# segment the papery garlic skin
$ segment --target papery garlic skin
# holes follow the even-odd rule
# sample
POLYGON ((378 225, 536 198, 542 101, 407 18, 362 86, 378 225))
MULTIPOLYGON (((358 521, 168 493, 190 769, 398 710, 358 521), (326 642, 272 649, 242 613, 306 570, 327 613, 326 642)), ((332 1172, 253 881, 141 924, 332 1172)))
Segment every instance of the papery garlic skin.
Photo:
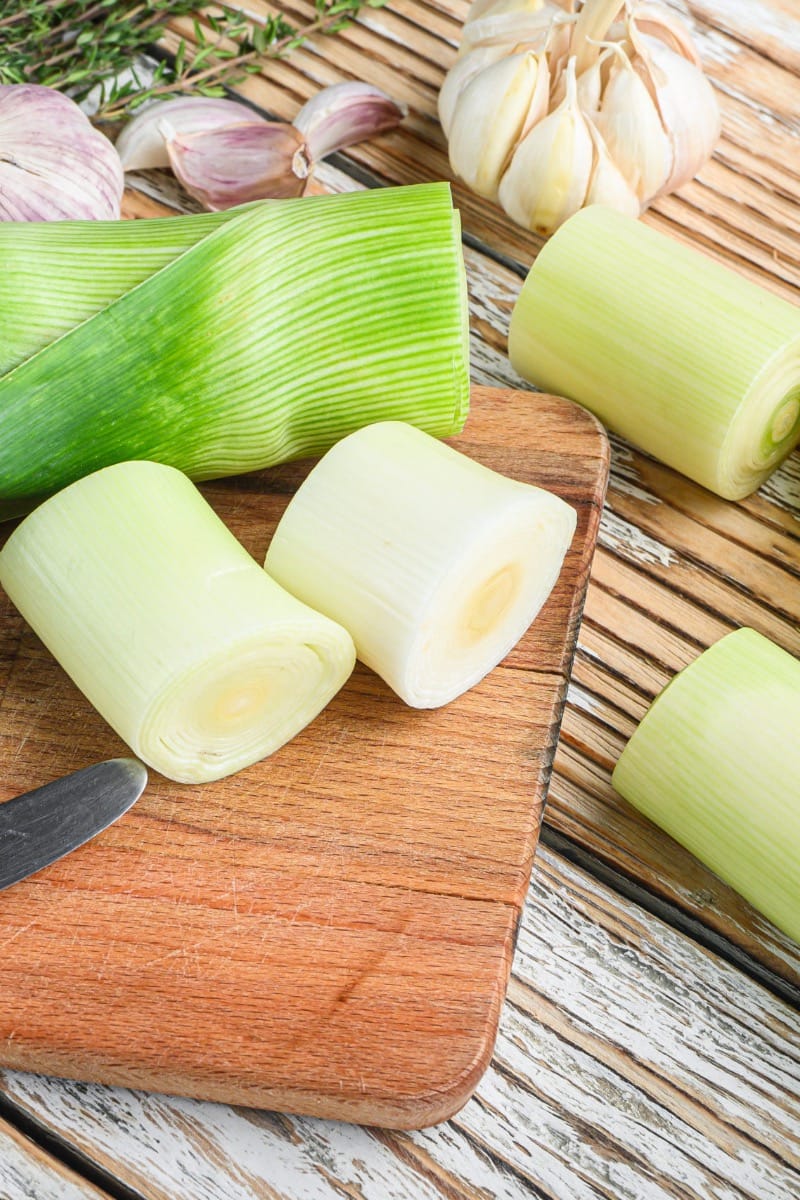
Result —
POLYGON ((445 135, 449 138, 455 109, 461 94, 473 79, 491 65, 506 57, 510 51, 505 44, 476 47, 459 56, 453 67, 446 76, 438 97, 438 110, 440 122, 445 135))
POLYGON ((118 219, 124 186, 124 175, 118 153, 107 137, 93 128, 88 118, 73 101, 63 94, 41 84, 0 85, 0 221, 47 221, 73 219, 118 219))
POLYGON ((116 142, 116 148, 125 171, 130 171, 170 167, 170 159, 164 134, 164 121, 175 136, 203 132, 234 125, 267 122, 245 104, 226 99, 200 96, 188 96, 155 101, 143 108, 125 125, 116 142))
POLYGON ((693 177, 710 155, 720 136, 722 120, 710 81, 687 60, 656 38, 639 33, 634 35, 637 54, 634 64, 653 97, 672 150, 672 168, 662 188, 663 192, 671 192, 693 177))
POLYGON ((657 108, 643 80, 633 67, 623 51, 619 51, 607 85, 604 89, 599 110, 594 121, 615 164, 643 206, 650 202, 667 183, 673 168, 673 150, 657 108))
POLYGON ((712 154, 721 132, 719 107, 686 25, 654 3, 606 0, 475 0, 465 23, 459 56, 440 89, 439 110, 454 171, 478 193, 497 200, 515 221, 547 237, 579 206, 600 203, 632 216, 694 177, 712 154), (545 111, 537 104, 527 113, 515 145, 510 144, 510 113, 519 114, 518 99, 511 94, 514 69, 503 67, 525 51, 534 51, 546 66, 551 86, 545 111), (493 187, 499 162, 507 163, 499 186, 493 187), (495 136, 488 114, 505 114, 494 122, 495 136), (568 100, 568 77, 574 80, 574 91, 568 100))
POLYGON ((558 6, 545 0, 494 0, 475 17, 471 11, 465 24, 461 48, 462 52, 481 46, 504 44, 510 49, 523 42, 536 50, 543 48, 555 22, 566 20, 564 10, 558 6))
POLYGON ((494 199, 509 158, 519 140, 547 111, 549 76, 546 59, 530 52, 510 56, 486 68, 467 85, 458 103, 449 136, 450 163, 456 173, 478 194, 494 199))
POLYGON ((661 41, 669 48, 701 70, 702 63, 696 47, 686 26, 669 10, 660 5, 648 3, 640 3, 633 8, 630 15, 635 28, 643 34, 661 41))

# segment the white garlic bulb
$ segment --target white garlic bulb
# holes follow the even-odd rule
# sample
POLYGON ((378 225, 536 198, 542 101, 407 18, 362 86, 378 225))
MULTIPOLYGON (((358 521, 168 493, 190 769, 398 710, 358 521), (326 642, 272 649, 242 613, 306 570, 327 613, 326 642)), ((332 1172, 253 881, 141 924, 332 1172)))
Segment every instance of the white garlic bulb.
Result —
POLYGON ((496 199, 516 222, 546 236, 582 206, 596 202, 636 216, 657 197, 689 181, 709 158, 720 135, 720 113, 712 87, 703 72, 688 29, 672 14, 655 3, 627 0, 474 0, 465 25, 459 56, 443 82, 438 109, 454 173, 479 194, 496 199))
POLYGON ((119 156, 110 140, 95 129, 80 108, 64 94, 40 84, 0 85, 0 221, 47 221, 71 219, 119 219, 124 177, 119 156))

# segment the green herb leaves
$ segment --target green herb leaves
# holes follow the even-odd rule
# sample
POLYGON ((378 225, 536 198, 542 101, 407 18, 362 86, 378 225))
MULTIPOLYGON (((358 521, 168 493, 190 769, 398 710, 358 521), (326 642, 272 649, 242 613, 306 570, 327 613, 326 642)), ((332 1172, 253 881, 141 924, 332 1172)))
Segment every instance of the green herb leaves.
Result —
POLYGON ((284 56, 314 33, 335 34, 347 26, 363 7, 381 7, 386 0, 315 0, 315 18, 295 28, 279 11, 262 20, 232 4, 222 3, 209 12, 191 0, 145 0, 133 6, 123 0, 6 0, 0 20, 0 84, 40 83, 66 92, 79 102, 91 98, 95 121, 121 120, 146 101, 169 95, 190 93, 217 96, 249 74, 260 71, 265 60, 284 56), (180 37, 172 54, 157 53, 156 59, 143 64, 142 55, 153 50, 171 21, 192 16, 192 37, 180 37))

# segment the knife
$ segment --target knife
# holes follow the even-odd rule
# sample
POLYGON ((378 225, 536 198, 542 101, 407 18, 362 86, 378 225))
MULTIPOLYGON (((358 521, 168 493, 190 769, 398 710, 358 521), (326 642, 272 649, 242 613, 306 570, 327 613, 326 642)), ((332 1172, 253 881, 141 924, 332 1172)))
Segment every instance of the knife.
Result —
POLYGON ((119 758, 92 765, 0 804, 0 891, 25 878, 82 845, 122 816, 140 797, 147 781, 147 772, 143 764, 132 758, 119 758))

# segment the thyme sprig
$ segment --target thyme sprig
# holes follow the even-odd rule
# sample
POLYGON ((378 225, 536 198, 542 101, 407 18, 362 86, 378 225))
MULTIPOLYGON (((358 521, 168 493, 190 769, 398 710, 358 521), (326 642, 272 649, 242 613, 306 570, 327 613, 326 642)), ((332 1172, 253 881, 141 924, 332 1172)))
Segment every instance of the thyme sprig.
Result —
POLYGON ((316 0, 314 17, 295 27, 278 10, 262 19, 227 1, 208 6, 194 0, 5 0, 0 18, 0 84, 37 83, 62 90, 79 102, 91 99, 95 122, 121 120, 146 101, 186 93, 217 96, 250 74, 258 72, 266 61, 285 56, 315 33, 334 34, 347 26, 363 7, 381 7, 387 0, 316 0), (142 62, 166 31, 169 20, 179 17, 192 18, 192 38, 179 37, 173 53, 142 62))

